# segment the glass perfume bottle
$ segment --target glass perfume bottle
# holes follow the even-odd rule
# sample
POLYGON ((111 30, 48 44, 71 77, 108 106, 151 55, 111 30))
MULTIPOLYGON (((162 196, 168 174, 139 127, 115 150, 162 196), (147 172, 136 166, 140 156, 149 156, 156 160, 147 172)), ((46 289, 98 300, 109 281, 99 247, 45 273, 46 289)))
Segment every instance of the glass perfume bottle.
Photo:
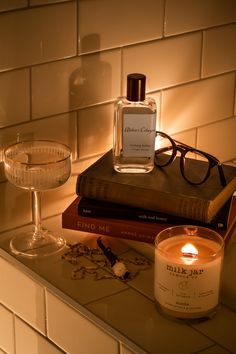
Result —
POLYGON ((127 97, 123 97, 118 99, 115 105, 114 125, 113 144, 113 166, 116 171, 122 173, 147 173, 153 170, 154 164, 155 134, 156 136, 156 103, 154 99, 150 97, 145 98, 146 80, 145 75, 137 73, 127 75, 127 97))

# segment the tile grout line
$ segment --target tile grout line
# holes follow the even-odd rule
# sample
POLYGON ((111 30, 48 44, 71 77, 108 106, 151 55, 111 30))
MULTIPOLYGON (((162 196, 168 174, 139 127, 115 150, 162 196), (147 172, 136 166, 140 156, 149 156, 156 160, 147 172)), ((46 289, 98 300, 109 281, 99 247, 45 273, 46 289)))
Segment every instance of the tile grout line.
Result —
MULTIPOLYGON (((194 324, 188 323, 187 325, 191 328, 198 333, 202 335, 212 342, 213 343, 215 344, 211 346, 217 345, 223 349, 228 351, 228 352, 233 354, 230 349, 229 349, 220 343, 216 341, 216 340, 212 338, 208 335, 204 333, 204 331, 199 330, 194 324)), ((201 350, 200 352, 196 352, 196 354, 199 353, 201 353, 201 350)))
MULTIPOLYGON (((152 39, 148 39, 140 42, 136 42, 129 44, 123 44, 112 47, 102 49, 95 51, 84 53, 79 54, 78 42, 79 38, 78 21, 78 10, 77 9, 76 21, 77 26, 76 37, 77 42, 76 45, 76 54, 66 56, 55 59, 51 59, 33 64, 28 65, 24 65, 17 67, 0 69, 0 74, 2 73, 9 72, 22 69, 29 68, 29 66, 34 67, 49 64, 56 62, 63 61, 70 59, 74 59, 79 57, 102 53, 103 52, 115 51, 126 48, 144 45, 170 39, 178 38, 182 36, 189 36, 198 32, 201 33, 213 28, 219 28, 231 25, 235 23, 235 22, 218 25, 213 26, 208 28, 201 28, 187 32, 183 32, 172 35, 164 36, 152 39)), ((41 7, 53 6, 58 5, 58 2, 53 4, 34 7, 30 7, 30 9, 41 7)), ((73 3, 73 1, 66 1, 59 4, 62 4, 73 3)), ((16 10, 6 11, 8 12, 19 11, 23 9, 14 9, 16 10)), ((0 12, 0 17, 3 12, 0 12)), ((165 30, 163 27, 163 33, 165 30)), ((75 4, 77 5, 77 0, 75 4)), ((165 27, 165 24, 162 25, 165 27)))

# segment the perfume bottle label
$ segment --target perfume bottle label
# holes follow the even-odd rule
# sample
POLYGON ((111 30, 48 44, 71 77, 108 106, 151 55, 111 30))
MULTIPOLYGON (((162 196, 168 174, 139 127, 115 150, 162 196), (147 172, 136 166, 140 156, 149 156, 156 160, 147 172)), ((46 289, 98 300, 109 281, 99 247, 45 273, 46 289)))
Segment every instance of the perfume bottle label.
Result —
POLYGON ((123 144, 123 156, 128 157, 143 157, 152 156, 154 152, 154 148, 156 131, 156 114, 123 114, 123 128, 122 132, 123 144))

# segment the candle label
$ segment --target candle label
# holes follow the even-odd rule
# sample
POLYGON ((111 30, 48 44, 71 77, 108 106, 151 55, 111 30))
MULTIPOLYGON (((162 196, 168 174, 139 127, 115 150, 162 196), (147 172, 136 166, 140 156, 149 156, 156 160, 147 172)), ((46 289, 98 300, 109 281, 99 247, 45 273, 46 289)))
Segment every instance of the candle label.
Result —
POLYGON ((156 258, 155 263, 155 284, 154 288, 156 300, 164 307, 173 311, 189 313, 207 311, 215 307, 218 303, 220 282, 221 264, 221 258, 218 258, 209 263, 199 264, 192 264, 186 265, 169 262, 159 254, 156 258))

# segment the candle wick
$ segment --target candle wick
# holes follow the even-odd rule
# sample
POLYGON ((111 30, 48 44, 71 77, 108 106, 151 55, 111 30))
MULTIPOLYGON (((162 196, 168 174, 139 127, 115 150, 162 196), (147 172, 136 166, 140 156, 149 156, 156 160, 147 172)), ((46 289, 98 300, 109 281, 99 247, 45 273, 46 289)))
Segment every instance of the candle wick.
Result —
POLYGON ((190 252, 185 253, 187 252, 183 252, 183 256, 186 257, 193 258, 197 258, 197 255, 190 252))

